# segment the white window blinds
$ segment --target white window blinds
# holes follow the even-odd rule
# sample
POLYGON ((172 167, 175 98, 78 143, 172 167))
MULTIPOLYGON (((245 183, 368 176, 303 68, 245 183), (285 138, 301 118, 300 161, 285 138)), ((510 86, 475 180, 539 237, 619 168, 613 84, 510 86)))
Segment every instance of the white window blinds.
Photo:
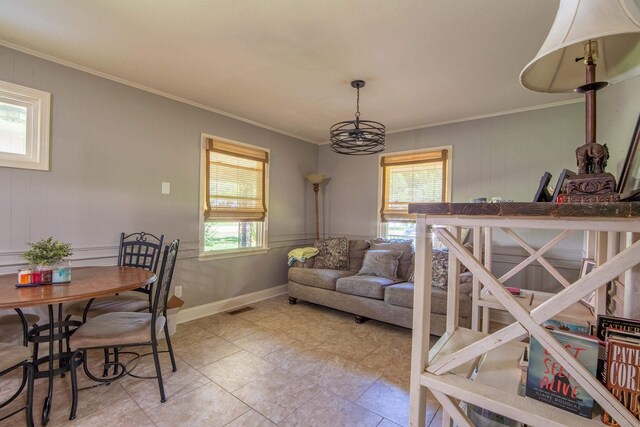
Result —
POLYGON ((213 139, 207 139, 207 171, 205 220, 212 221, 264 221, 266 214, 265 190, 266 184, 266 165, 268 161, 268 152, 260 149, 213 139))
POLYGON ((397 221, 415 221, 416 215, 408 213, 408 203, 439 202, 446 200, 447 150, 432 151, 384 156, 381 161, 381 166, 383 170, 383 180, 381 218, 382 222, 397 221))

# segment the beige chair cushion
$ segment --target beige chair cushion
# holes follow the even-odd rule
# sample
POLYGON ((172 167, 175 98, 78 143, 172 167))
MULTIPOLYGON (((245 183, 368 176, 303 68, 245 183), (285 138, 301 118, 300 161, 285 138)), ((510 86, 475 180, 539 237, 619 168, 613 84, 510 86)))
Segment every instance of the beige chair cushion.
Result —
MULTIPOLYGON (((149 303, 147 295, 140 293, 133 293, 129 294, 124 294, 101 298, 96 298, 91 305, 87 317, 90 318, 109 313, 118 312, 131 312, 148 311, 149 303)), ((66 308, 66 314, 73 316, 82 317, 88 300, 72 304, 66 308)))
POLYGON ((31 354, 28 348, 23 346, 5 343, 0 342, 0 372, 12 367, 26 360, 28 360, 31 354))
POLYGON ((369 298, 382 300, 384 298, 385 288, 390 285, 396 283, 395 281, 384 277, 368 276, 353 276, 351 277, 341 278, 337 280, 336 291, 347 294, 361 296, 369 298))
MULTIPOLYGON (((17 313, 4 316, 0 316, 0 341, 5 342, 21 341, 23 338, 23 324, 17 313)), ((39 316, 31 314, 25 314, 28 328, 29 327, 35 324, 39 321, 39 316)))
MULTIPOLYGON (((151 325, 152 313, 117 312, 102 315, 88 320, 75 331, 70 339, 71 349, 101 347, 105 347, 141 343, 147 343, 151 341, 151 325)), ((165 319, 162 315, 156 319, 156 335, 159 336, 165 324, 165 319)))

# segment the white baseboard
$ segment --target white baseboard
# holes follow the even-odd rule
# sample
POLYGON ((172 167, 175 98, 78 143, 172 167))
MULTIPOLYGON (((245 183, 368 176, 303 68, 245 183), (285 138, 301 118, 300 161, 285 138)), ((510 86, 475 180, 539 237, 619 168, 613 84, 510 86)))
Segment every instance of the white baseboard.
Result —
POLYGON ((179 311, 177 315, 177 323, 179 324, 211 315, 235 309, 270 298, 287 293, 287 284, 283 284, 275 287, 247 294, 189 308, 179 311))

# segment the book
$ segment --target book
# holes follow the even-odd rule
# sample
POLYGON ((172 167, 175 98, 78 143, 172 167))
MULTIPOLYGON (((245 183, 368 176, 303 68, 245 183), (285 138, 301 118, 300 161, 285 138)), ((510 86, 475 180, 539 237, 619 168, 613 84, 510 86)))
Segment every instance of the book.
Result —
POLYGON ((586 321, 582 323, 573 322, 567 322, 559 320, 553 318, 546 321, 542 324, 545 328, 553 330, 557 330, 569 332, 576 332, 581 334, 590 335, 591 331, 591 325, 586 321))
MULTIPOLYGON (((529 356, 529 363, 525 395, 548 404, 591 419, 595 401, 583 388, 555 359, 535 338, 531 337, 529 356)), ((569 352, 576 359, 595 376, 599 349, 598 340, 590 336, 557 330, 550 331, 554 336, 569 352)))
POLYGON ((598 315, 596 323, 596 336, 600 341, 604 343, 608 328, 624 331, 628 331, 636 334, 640 334, 640 320, 631 319, 611 316, 598 315))
MULTIPOLYGON (((625 331, 609 329, 606 338, 604 386, 612 393, 613 397, 624 405, 636 418, 640 420, 640 335, 625 331)), ((606 425, 615 426, 620 426, 609 413, 603 410, 601 417, 602 422, 606 425)))

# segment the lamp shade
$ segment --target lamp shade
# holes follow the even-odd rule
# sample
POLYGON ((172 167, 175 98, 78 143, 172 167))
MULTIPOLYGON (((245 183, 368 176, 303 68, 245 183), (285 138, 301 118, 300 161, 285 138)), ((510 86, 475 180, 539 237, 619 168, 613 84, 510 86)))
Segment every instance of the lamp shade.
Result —
POLYGON ((307 180, 314 184, 319 184, 323 182, 327 177, 324 175, 312 174, 306 176, 307 180))
POLYGON ((585 72, 584 63, 575 60, 584 56, 584 44, 590 40, 597 41, 599 54, 597 65, 597 79, 613 83, 640 75, 640 11, 633 0, 561 0, 559 8, 550 32, 537 55, 524 69, 520 75, 521 85, 534 91, 554 93, 571 91, 585 83, 585 72))

